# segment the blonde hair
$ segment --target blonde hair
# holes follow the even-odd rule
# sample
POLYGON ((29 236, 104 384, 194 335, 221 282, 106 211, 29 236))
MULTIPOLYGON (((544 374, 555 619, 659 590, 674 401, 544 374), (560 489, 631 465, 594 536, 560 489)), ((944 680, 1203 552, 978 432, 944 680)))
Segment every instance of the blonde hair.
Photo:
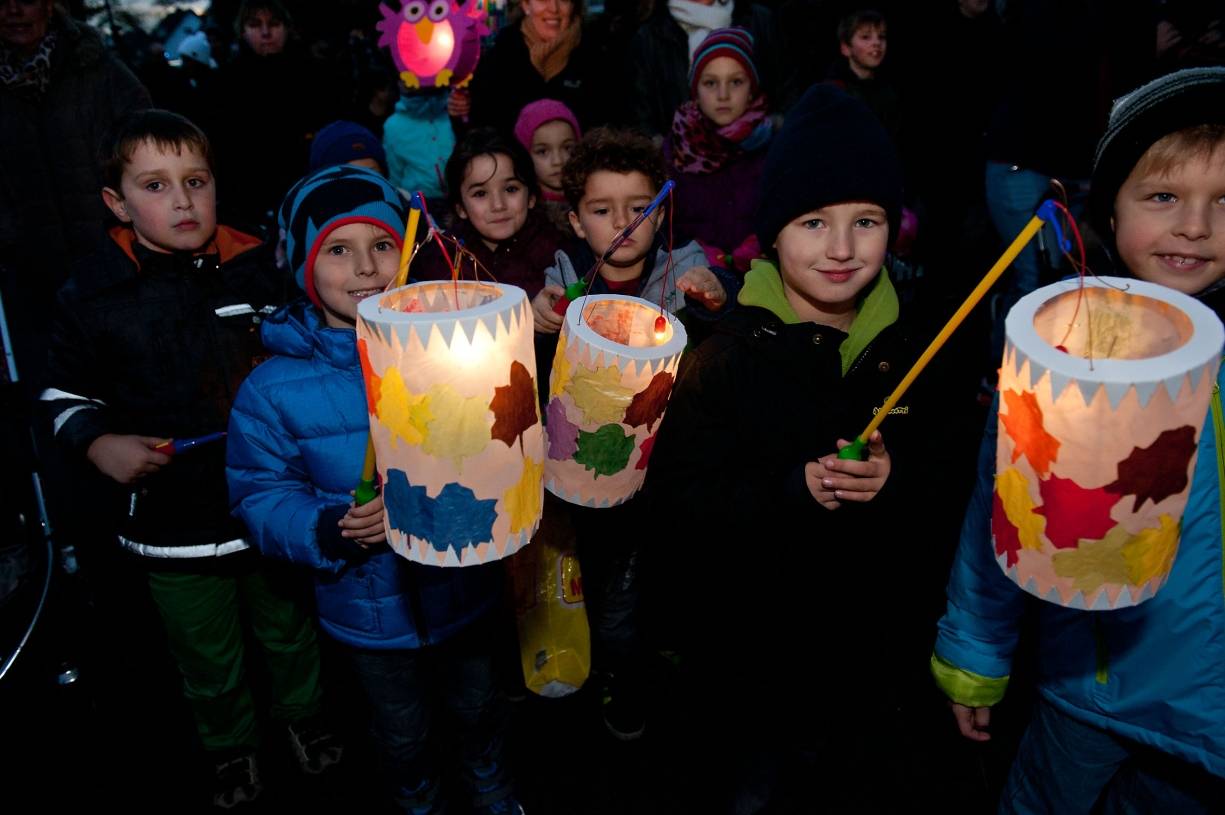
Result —
POLYGON ((1200 124, 1170 133, 1153 143, 1144 153, 1130 173, 1134 175, 1166 175, 1190 160, 1200 158, 1211 160, 1225 147, 1225 124, 1200 124))

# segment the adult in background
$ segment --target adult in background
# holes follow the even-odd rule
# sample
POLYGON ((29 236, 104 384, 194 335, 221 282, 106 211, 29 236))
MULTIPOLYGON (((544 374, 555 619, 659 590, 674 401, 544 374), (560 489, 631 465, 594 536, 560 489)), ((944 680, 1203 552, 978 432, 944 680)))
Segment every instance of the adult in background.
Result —
POLYGON ((237 56, 221 70, 218 83, 218 103, 211 121, 199 122, 215 143, 220 188, 228 191, 219 203, 228 222, 240 224, 249 229, 270 227, 274 209, 307 165, 310 143, 316 129, 340 116, 345 98, 294 39, 292 18, 279 0, 244 0, 234 23, 239 39, 237 56))
POLYGON ((133 74, 106 49, 97 31, 73 19, 50 0, 3 0, 0 4, 0 162, 0 263, 3 295, 20 368, 32 386, 31 375, 43 369, 47 316, 55 292, 66 277, 70 263, 93 252, 106 236, 100 227, 107 212, 97 191, 104 185, 97 161, 98 148, 115 122, 129 111, 150 106, 150 96, 133 74))
POLYGON ((523 0, 511 18, 511 22, 497 34, 493 47, 481 57, 469 91, 453 93, 449 110, 453 116, 469 118, 472 124, 493 126, 507 134, 511 133, 519 112, 530 102, 546 98, 558 100, 574 111, 584 129, 618 120, 622 94, 612 93, 608 81, 617 65, 602 50, 599 44, 584 36, 582 0, 523 0))

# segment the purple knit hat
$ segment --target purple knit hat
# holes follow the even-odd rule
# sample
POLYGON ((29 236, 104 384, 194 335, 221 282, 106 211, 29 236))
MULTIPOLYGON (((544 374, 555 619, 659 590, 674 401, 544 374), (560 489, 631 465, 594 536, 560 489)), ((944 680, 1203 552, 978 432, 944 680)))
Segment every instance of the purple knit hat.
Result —
POLYGON ((541 99, 524 106, 519 115, 513 129, 515 137, 530 154, 533 135, 540 126, 554 120, 566 121, 573 128, 576 141, 581 139, 582 133, 577 119, 572 111, 560 101, 549 99, 541 99))
POLYGON ((703 40, 693 55, 692 64, 689 75, 689 82, 692 98, 696 99, 698 81, 704 68, 713 60, 720 57, 728 57, 738 61, 749 75, 751 82, 751 95, 756 96, 761 83, 755 63, 753 35, 744 28, 730 27, 713 30, 703 40))

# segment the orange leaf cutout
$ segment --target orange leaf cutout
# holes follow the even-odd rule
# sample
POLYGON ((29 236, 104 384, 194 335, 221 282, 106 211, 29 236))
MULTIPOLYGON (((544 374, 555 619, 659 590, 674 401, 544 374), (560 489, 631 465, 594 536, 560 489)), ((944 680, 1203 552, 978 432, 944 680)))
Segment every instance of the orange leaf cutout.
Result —
POLYGON ((1000 415, 1004 428, 1015 444, 1011 461, 1016 462, 1021 455, 1025 455, 1033 469, 1040 475, 1046 475, 1049 471, 1051 463, 1055 461, 1060 444, 1059 440, 1045 431, 1042 413, 1033 392, 1003 391, 1003 398, 1007 407, 1007 413, 1000 415))
POLYGON ((374 372, 369 359, 367 343, 364 338, 358 338, 358 345, 359 358, 364 378, 368 410, 371 415, 375 414, 377 405, 380 399, 382 379, 374 372))

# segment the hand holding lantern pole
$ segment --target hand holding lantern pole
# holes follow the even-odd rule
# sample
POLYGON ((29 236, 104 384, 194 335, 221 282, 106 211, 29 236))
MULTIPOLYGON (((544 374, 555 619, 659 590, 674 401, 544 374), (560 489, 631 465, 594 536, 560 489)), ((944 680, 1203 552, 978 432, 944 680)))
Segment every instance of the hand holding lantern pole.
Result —
MULTIPOLYGON (((397 274, 392 283, 392 288, 399 288, 407 283, 409 268, 413 257, 416 233, 418 228, 421 212, 424 205, 420 192, 413 192, 404 238, 401 247, 401 253, 397 274)), ((375 475, 376 463, 373 439, 369 436, 360 480, 354 492, 355 502, 359 507, 376 498, 375 475)))

